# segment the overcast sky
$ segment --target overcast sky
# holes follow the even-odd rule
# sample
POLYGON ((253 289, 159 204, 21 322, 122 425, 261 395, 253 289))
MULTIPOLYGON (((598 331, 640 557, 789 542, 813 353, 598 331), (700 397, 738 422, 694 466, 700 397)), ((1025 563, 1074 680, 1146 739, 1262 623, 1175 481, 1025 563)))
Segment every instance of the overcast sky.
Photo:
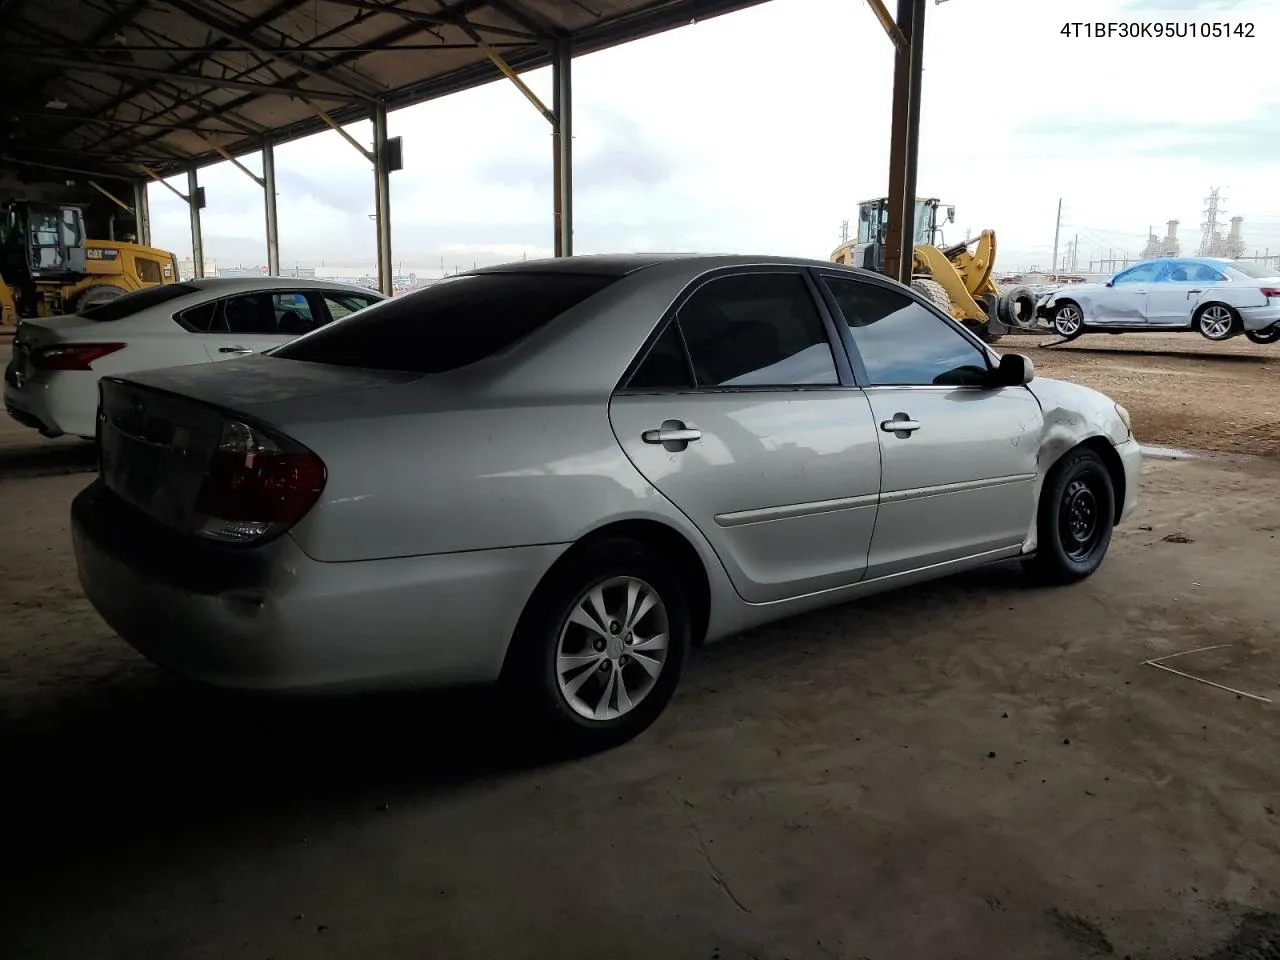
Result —
MULTIPOLYGON (((958 207, 948 240, 987 227, 997 229, 1002 269, 1049 264, 1058 198, 1063 200, 1062 245, 1079 234, 1081 263, 1112 248, 1139 253, 1148 227, 1179 218, 1183 252, 1195 253, 1208 189, 1221 187, 1225 217, 1242 214, 1248 246, 1280 251, 1280 133, 1280 0, 947 0, 928 4, 918 188, 958 207), (1059 35, 1064 21, 1209 16, 1256 23, 1254 39, 1069 39, 1059 35)), ((790 254, 826 258, 839 243, 841 220, 856 218, 856 202, 886 192, 893 57, 891 44, 862 0, 772 0, 757 7, 574 60, 575 252, 686 250, 790 254)), ((551 254, 552 237, 550 126, 506 80, 391 114, 390 134, 404 137, 405 168, 392 174, 393 249, 404 270, 460 266, 551 254)), ((333 131, 276 148, 282 264, 372 266, 375 256, 372 171, 366 161, 333 131)), ((209 203, 203 214, 206 256, 224 265, 265 263, 261 190, 242 173, 224 163, 200 172, 209 203)), ((181 201, 155 183, 150 190, 153 242, 188 257, 191 248, 187 212, 181 201)), ((524 74, 525 81, 549 104, 550 69, 524 74)), ((347 128, 364 143, 372 136, 367 122, 347 128)), ((245 162, 260 171, 257 154, 245 162)))

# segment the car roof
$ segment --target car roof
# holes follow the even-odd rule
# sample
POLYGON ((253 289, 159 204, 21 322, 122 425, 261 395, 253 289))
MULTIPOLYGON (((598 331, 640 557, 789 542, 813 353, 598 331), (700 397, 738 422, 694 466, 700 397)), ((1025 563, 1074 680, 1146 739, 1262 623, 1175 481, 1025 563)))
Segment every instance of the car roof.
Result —
POLYGON ((369 294, 379 297, 385 296, 380 291, 344 281, 274 276, 259 276, 255 277, 213 277, 199 278, 181 282, 202 291, 219 295, 231 293, 284 289, 340 289, 345 291, 369 294))
POLYGON ((774 255, 675 252, 668 253, 593 254, 512 262, 475 269, 459 275, 559 273, 569 275, 589 275, 623 277, 641 270, 667 263, 684 262, 705 269, 720 267, 763 265, 778 265, 816 267, 844 272, 854 272, 851 268, 826 260, 774 255))

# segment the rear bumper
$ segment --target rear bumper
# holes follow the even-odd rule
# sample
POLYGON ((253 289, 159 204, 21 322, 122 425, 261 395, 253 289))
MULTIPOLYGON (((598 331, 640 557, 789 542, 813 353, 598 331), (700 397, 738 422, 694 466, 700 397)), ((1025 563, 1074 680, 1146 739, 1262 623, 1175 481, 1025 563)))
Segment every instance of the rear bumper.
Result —
POLYGON ((1280 323, 1280 302, 1259 307, 1244 307, 1238 308, 1242 323, 1242 328, 1247 331, 1262 331, 1280 323))
POLYGON ((75 498, 72 508, 72 535, 80 582, 89 600, 112 628, 145 657, 178 674, 212 686, 255 691, 370 690, 480 683, 497 680, 514 627, 533 588, 564 547, 542 546, 350 563, 323 563, 311 560, 288 535, 256 550, 230 549, 171 533, 123 503, 97 481, 75 498))
POLYGON ((66 372, 51 374, 45 380, 17 379, 11 363, 4 375, 4 395, 6 412, 19 423, 38 430, 47 437, 67 435, 91 438, 95 435, 97 403, 97 375, 91 372, 66 372))

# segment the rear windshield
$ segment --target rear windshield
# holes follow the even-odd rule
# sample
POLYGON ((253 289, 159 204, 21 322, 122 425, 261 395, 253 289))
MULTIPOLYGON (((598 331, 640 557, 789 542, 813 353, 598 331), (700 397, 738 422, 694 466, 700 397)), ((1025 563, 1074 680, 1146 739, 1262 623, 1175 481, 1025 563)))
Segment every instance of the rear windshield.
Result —
POLYGON ((199 288, 190 284, 177 283, 149 287, 124 295, 115 299, 90 305, 79 311, 80 315, 96 321, 111 321, 123 319, 140 311, 186 295, 199 292, 199 288))
POLYGON ((380 302, 269 352, 275 357, 333 365, 424 373, 440 373, 469 365, 503 350, 616 281, 616 276, 539 273, 495 273, 448 278, 414 293, 380 302))
POLYGON ((1248 277, 1258 279, 1269 279, 1280 275, 1280 268, 1267 266, 1256 262, 1235 260, 1229 263, 1230 267, 1248 277))

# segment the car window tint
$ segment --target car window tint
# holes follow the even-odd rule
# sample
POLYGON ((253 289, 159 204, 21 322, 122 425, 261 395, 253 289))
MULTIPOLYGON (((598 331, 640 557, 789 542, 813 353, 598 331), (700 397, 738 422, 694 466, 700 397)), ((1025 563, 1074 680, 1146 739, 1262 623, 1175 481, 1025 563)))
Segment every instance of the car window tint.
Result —
POLYGON ((182 312, 177 318, 180 324, 193 332, 208 333, 213 327, 215 317, 219 304, 216 300, 196 306, 182 312))
POLYGON ((676 323, 668 324, 627 384, 628 389, 649 391, 690 389, 694 386, 685 350, 676 323))
POLYGON ((126 318, 140 311, 199 291, 198 287, 182 283, 176 283, 145 288, 125 295, 115 299, 88 306, 79 311, 80 315, 96 321, 112 321, 126 318))
POLYGON ((958 330, 904 293, 874 284, 828 277, 826 283, 848 325, 866 370, 869 385, 980 385, 986 382, 989 368, 984 353, 958 330))
POLYGON ((375 298, 352 294, 331 292, 322 295, 330 316, 334 320, 339 320, 380 300, 375 298))
POLYGON ((1190 263, 1187 269, 1188 280, 1199 283, 1206 283, 1219 282, 1226 279, 1223 271, 1211 264, 1203 263, 1190 263))
POLYGON ((784 386, 837 384, 839 379, 826 331, 804 278, 797 273, 760 273, 720 277, 701 286, 680 309, 677 316, 699 386, 784 386))
POLYGON ((317 324, 306 296, 302 293, 294 292, 276 293, 272 298, 272 306, 276 325, 273 332, 285 336, 300 336, 316 328, 317 324))
POLYGON ((270 352, 271 356, 324 364, 428 373, 449 371, 474 363, 512 345, 618 280, 618 276, 540 272, 461 275, 443 280, 425 288, 397 298, 383 300, 270 352))
POLYGON ((266 293, 255 293, 231 297, 223 301, 219 328, 211 332, 235 335, 274 335, 278 329, 272 294, 266 293))

